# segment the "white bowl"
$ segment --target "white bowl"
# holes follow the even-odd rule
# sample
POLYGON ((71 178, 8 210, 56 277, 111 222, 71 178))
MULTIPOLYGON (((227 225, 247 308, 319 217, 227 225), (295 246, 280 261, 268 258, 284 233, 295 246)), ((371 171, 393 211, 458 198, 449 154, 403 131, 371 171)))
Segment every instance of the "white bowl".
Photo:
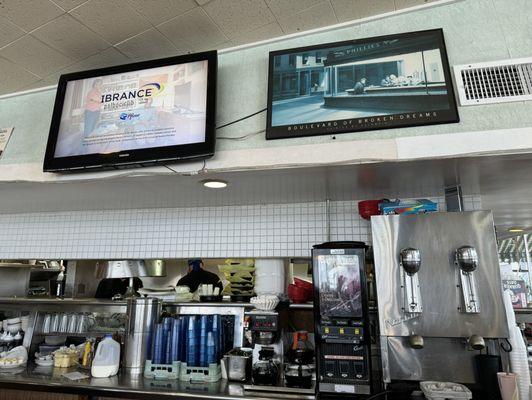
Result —
POLYGON ((19 317, 15 318, 7 319, 7 320, 3 322, 7 322, 8 325, 11 325, 16 324, 21 322, 21 319, 19 317))

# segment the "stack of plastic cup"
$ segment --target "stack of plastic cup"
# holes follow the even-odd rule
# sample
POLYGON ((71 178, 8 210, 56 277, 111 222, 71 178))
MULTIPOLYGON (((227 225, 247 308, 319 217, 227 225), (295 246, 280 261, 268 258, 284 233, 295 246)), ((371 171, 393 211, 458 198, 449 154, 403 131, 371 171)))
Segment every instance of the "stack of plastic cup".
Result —
POLYGON ((221 350, 220 345, 220 336, 221 338, 220 331, 220 315, 213 315, 212 333, 214 341, 214 358, 216 363, 220 358, 220 354, 221 350))
POLYGON ((172 327, 172 331, 171 338, 172 336, 171 349, 171 362, 179 361, 180 332, 180 328, 181 322, 179 319, 174 319, 172 327))
POLYGON ((208 315, 202 315, 200 323, 200 356, 199 361, 200 367, 208 367, 207 360, 207 345, 208 323, 208 315))
POLYGON ((189 316, 188 322, 187 339, 187 345, 186 354, 187 352, 186 360, 187 366, 198 366, 199 356, 199 338, 197 334, 196 320, 196 316, 189 316))
POLYGON ((218 361, 216 358, 215 353, 215 339, 213 333, 214 332, 208 332, 207 339, 207 355, 206 366, 207 366, 218 361))

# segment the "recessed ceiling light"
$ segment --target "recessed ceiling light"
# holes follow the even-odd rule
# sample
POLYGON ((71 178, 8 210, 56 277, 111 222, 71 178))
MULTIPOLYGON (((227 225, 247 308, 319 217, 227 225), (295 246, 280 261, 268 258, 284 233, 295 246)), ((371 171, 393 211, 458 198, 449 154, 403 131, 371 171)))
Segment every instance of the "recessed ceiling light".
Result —
POLYGON ((227 187, 228 183, 226 181, 220 180, 216 180, 212 179, 214 180, 206 180, 202 181, 202 184, 206 187, 214 189, 219 189, 227 187))
POLYGON ((515 233, 519 232, 523 232, 524 230, 524 229, 516 227, 511 227, 513 228, 509 228, 508 231, 509 232, 515 233))

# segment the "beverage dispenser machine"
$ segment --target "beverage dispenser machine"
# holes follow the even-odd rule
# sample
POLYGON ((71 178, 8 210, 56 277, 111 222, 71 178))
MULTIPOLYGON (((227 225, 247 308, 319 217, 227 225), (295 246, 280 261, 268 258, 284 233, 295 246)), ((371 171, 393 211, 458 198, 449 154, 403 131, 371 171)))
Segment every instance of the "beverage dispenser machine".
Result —
POLYGON ((370 394, 371 371, 370 360, 370 340, 367 305, 365 271, 365 244, 361 242, 330 242, 314 246, 312 251, 313 261, 313 280, 315 288, 314 308, 317 376, 317 394, 345 394, 351 396, 355 394, 370 394))
POLYGON ((378 302, 381 352, 384 382, 433 380, 472 384, 476 382, 475 357, 480 349, 491 355, 502 355, 499 340, 508 337, 508 329, 502 295, 499 264, 493 218, 490 211, 474 211, 470 212, 446 212, 415 215, 398 215, 376 216, 371 218, 378 302))

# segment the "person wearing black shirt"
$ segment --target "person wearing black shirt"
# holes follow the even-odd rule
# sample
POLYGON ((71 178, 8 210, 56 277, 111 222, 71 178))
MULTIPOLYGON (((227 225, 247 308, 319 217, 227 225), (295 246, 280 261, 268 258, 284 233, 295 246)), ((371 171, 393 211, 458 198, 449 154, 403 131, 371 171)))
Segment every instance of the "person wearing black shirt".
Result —
POLYGON ((188 262, 188 273, 177 282, 177 286, 188 286, 192 293, 196 291, 201 284, 212 284, 213 288, 218 287, 221 293, 223 289, 222 283, 218 275, 203 269, 204 264, 201 259, 189 259, 188 262))
MULTIPOLYGON (((129 278, 107 278, 100 281, 96 291, 95 298, 107 299, 111 299, 116 295, 125 295, 126 292, 129 285, 129 278)), ((142 280, 136 277, 134 279, 134 289, 137 294, 138 289, 142 288, 143 286, 142 280)))

